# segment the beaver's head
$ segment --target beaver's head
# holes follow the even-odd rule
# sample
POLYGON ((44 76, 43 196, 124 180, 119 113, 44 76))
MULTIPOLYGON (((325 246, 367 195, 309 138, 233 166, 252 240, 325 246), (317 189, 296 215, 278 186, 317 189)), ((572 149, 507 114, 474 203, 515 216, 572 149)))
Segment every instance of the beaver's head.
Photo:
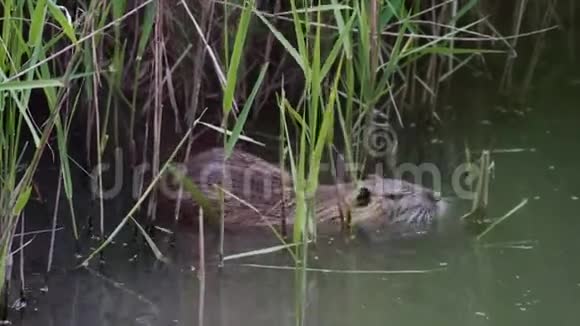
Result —
POLYGON ((444 206, 439 193, 415 184, 395 179, 382 178, 375 175, 371 175, 357 186, 349 196, 348 200, 353 227, 364 235, 379 234, 415 234, 424 232, 430 229, 436 220, 442 213, 444 206))

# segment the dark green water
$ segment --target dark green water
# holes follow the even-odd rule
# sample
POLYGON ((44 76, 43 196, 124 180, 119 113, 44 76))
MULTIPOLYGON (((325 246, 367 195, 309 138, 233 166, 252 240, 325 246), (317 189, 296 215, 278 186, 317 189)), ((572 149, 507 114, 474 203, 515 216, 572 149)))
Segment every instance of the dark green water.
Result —
MULTIPOLYGON (((135 251, 119 242, 108 249, 105 266, 69 271, 72 262, 65 258, 56 261, 56 269, 45 282, 43 257, 31 262, 27 269, 28 307, 23 314, 11 310, 9 317, 15 325, 201 325, 293 325, 302 316, 306 325, 547 325, 577 325, 580 318, 580 236, 580 109, 580 67, 563 58, 563 51, 551 50, 544 56, 524 105, 519 108, 524 114, 502 113, 503 108, 511 109, 497 92, 497 83, 465 77, 454 83, 448 97, 439 107, 452 106, 464 114, 450 114, 443 128, 426 139, 428 156, 421 160, 434 162, 447 172, 461 161, 465 142, 474 151, 486 149, 524 149, 518 152, 496 152, 491 154, 495 165, 490 194, 489 217, 500 217, 527 197, 528 204, 479 242, 462 229, 458 220, 464 206, 450 212, 444 227, 430 238, 379 245, 338 243, 311 248, 311 267, 335 269, 334 273, 307 272, 305 282, 298 282, 294 271, 241 266, 242 260, 227 264, 221 272, 215 268, 215 241, 210 237, 207 252, 209 262, 204 279, 197 276, 197 238, 186 230, 179 233, 175 247, 165 246, 163 237, 159 237, 160 247, 174 262, 167 265, 155 261, 146 250, 137 251, 138 260, 130 261, 135 251), (350 270, 430 270, 437 271, 421 274, 349 274, 336 272, 350 270), (304 314, 297 314, 297 302, 305 307, 304 314), (443 142, 431 142, 435 137, 443 142), (296 291, 304 285, 303 293, 296 291)), ((253 235, 227 241, 228 253, 263 246, 253 235)), ((253 263, 292 265, 283 253, 251 259, 253 263)), ((46 235, 39 235, 27 251, 33 252, 47 249, 46 235)))

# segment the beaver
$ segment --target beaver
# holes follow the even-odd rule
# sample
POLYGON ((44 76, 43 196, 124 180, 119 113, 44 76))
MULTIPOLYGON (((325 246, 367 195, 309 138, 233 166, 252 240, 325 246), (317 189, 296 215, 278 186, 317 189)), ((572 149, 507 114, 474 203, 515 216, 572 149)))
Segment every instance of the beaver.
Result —
MULTIPOLYGON (((226 161, 224 148, 212 148, 190 158, 187 167, 187 174, 214 206, 219 208, 220 192, 223 197, 224 223, 226 229, 236 229, 248 227, 260 227, 268 225, 279 227, 283 224, 291 226, 294 222, 295 194, 291 175, 278 166, 247 152, 235 149, 226 161)), ((383 178, 377 175, 369 175, 364 180, 334 184, 320 184, 313 197, 315 210, 314 214, 319 230, 333 233, 345 228, 347 219, 351 221, 349 227, 363 234, 380 233, 395 231, 399 233, 410 233, 424 232, 430 228, 443 209, 441 198, 438 193, 419 185, 396 179, 383 178)), ((196 211, 197 204, 188 196, 183 196, 182 201, 183 212, 196 211)))

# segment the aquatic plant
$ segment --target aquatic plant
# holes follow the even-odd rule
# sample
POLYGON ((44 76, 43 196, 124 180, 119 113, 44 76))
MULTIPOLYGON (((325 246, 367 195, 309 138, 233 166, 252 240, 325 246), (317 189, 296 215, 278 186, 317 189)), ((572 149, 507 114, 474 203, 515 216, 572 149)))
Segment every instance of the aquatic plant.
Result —
POLYGON ((61 110, 66 91, 64 87, 74 76, 71 69, 65 70, 63 75, 57 76, 54 72, 54 63, 50 61, 60 49, 59 44, 66 40, 73 43, 78 41, 72 23, 66 16, 66 10, 50 1, 2 1, 3 12, 0 54, 0 90, 4 96, 0 102, 0 265, 0 293, 8 276, 4 273, 11 268, 7 265, 13 253, 12 243, 18 220, 30 198, 33 190, 33 176, 41 156, 49 141, 49 136, 55 131, 59 157, 61 161, 61 174, 70 203, 72 203, 72 190, 67 155, 67 131, 70 125, 69 115, 66 110, 61 110), (32 94, 35 90, 42 91, 47 104, 48 118, 44 121, 35 121, 30 106, 32 94), (25 158, 26 147, 32 148, 30 157, 25 158), (30 135, 31 144, 23 140, 24 135, 30 135), (50 37, 45 37, 49 25, 52 32, 50 37), (18 168, 24 166, 24 173, 18 168))

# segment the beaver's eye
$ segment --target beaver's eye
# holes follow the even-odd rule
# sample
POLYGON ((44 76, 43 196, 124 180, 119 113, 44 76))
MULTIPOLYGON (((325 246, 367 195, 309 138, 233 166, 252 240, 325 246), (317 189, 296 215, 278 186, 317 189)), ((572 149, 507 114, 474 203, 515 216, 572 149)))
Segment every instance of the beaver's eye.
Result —
POLYGON ((362 206, 366 206, 370 203, 371 197, 371 193, 369 189, 365 187, 361 187, 363 188, 360 188, 356 198, 356 202, 357 206, 361 207, 362 206))
POLYGON ((387 193, 389 194, 385 194, 385 197, 391 200, 397 200, 401 199, 403 195, 399 193, 387 193))

